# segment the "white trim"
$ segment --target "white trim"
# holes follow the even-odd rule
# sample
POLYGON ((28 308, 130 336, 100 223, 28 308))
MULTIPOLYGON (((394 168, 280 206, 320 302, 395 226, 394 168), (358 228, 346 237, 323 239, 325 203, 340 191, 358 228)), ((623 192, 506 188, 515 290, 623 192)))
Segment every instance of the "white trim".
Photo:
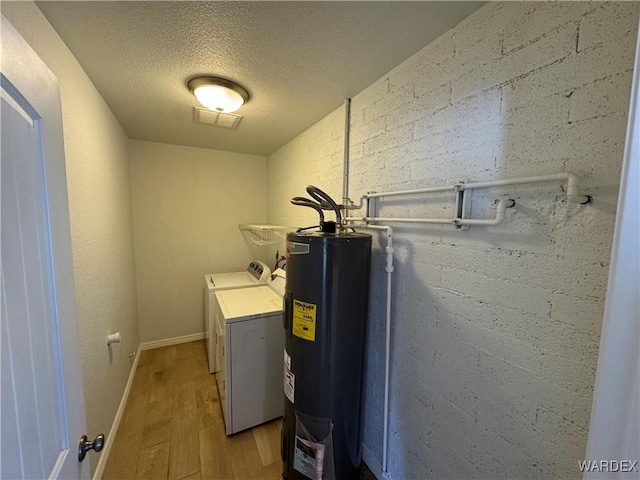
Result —
POLYGON ((99 457, 99 461, 93 476, 93 480, 100 480, 103 476, 106 465, 109 458, 113 439, 115 439, 125 408, 130 392, 142 349, 142 345, 139 345, 130 373, 120 404, 115 416, 110 430, 105 442, 104 449, 99 457))
POLYGON ((381 465, 367 446, 363 444, 362 447, 362 459, 366 464, 369 468, 377 480, 383 480, 389 477, 383 473, 381 465))
POLYGON ((16 112, 20 114, 23 119, 32 127, 34 126, 34 122, 32 117, 26 112, 4 88, 0 87, 0 97, 12 107, 16 112))
POLYGON ((164 347, 178 344, 191 342, 205 339, 205 332, 194 334, 177 337, 161 340, 149 342, 144 342, 140 344, 140 349, 141 351, 164 347))

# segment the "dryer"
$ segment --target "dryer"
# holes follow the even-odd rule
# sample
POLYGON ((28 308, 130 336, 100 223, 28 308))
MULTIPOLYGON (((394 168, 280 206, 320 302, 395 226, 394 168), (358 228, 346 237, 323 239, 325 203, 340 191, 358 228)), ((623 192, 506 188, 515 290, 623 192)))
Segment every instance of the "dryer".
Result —
POLYGON ((271 271, 268 266, 259 261, 252 261, 245 271, 205 275, 204 298, 204 327, 207 349, 210 373, 217 372, 215 345, 215 334, 216 330, 215 321, 216 301, 215 292, 222 290, 252 287, 263 285, 270 279, 271 271))
POLYGON ((227 435, 235 433, 282 416, 284 411, 283 376, 282 360, 284 345, 284 339, 282 333, 282 308, 286 273, 281 269, 277 269, 268 284, 256 288, 227 290, 216 292, 217 304, 216 318, 217 326, 216 339, 219 370, 216 374, 216 379, 227 435))

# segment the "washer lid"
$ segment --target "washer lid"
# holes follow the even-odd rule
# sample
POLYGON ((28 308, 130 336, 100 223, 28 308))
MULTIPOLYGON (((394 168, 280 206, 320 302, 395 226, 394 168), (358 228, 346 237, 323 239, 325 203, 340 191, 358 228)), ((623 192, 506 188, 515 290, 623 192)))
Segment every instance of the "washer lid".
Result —
POLYGON ((207 283, 207 288, 210 290, 214 290, 230 288, 234 288, 253 285, 258 285, 258 280, 252 275, 246 271, 244 272, 239 272, 216 274, 209 274, 204 277, 207 283))
POLYGON ((267 286, 260 286, 252 288, 237 289, 218 291, 215 294, 226 324, 227 323, 246 320, 263 316, 270 316, 282 313, 282 298, 267 286))

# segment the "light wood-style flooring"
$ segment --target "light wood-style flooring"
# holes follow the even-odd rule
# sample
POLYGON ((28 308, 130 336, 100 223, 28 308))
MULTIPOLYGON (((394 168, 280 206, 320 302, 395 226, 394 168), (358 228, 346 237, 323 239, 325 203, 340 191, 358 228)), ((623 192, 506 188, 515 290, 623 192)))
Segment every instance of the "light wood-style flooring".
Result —
POLYGON ((280 444, 281 420, 277 420, 228 437, 225 434, 223 419, 214 378, 208 371, 206 348, 203 340, 141 352, 130 395, 105 470, 103 479, 243 479, 263 479, 276 480, 281 477, 280 444))

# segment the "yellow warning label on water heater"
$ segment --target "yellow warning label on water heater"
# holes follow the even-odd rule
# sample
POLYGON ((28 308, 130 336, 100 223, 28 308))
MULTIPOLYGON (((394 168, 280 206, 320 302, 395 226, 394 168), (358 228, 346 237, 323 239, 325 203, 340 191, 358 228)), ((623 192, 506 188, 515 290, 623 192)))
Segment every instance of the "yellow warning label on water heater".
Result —
POLYGON ((316 304, 307 303, 294 299, 293 302, 293 334, 298 337, 313 342, 315 341, 316 319, 316 304))

